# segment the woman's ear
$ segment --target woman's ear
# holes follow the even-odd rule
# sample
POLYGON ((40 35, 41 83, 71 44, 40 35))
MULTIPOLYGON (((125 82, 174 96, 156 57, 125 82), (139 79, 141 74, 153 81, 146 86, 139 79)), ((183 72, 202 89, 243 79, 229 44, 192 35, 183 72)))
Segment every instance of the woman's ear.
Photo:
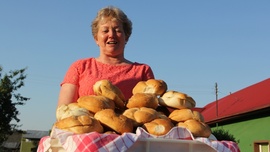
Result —
POLYGON ((98 46, 99 46, 98 39, 96 38, 94 38, 95 41, 98 46))

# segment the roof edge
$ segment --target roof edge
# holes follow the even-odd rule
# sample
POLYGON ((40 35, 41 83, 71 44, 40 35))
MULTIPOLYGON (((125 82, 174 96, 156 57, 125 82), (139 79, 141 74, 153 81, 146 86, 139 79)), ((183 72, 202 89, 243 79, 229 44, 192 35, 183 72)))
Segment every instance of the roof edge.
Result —
POLYGON ((265 106, 264 106, 254 109, 247 111, 246 111, 239 113, 234 114, 223 117, 219 117, 215 119, 213 119, 210 121, 205 121, 205 123, 209 124, 213 124, 218 122, 222 122, 228 120, 236 118, 238 118, 244 115, 248 115, 253 112, 257 112, 261 110, 267 109, 269 108, 270 110, 270 104, 265 106))

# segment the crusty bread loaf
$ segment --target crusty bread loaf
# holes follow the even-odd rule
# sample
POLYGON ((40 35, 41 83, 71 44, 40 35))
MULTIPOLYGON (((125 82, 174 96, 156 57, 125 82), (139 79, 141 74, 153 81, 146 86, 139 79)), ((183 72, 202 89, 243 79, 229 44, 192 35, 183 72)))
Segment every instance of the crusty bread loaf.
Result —
POLYGON ((166 119, 156 119, 152 121, 144 124, 142 127, 149 133, 153 135, 157 135, 158 136, 167 134, 174 126, 170 120, 166 119))
POLYGON ((159 103, 160 105, 174 108, 179 109, 184 109, 189 108, 187 109, 194 108, 196 104, 196 103, 193 99, 193 98, 184 93, 183 93, 176 91, 168 91, 162 95, 159 99, 159 103))
POLYGON ((125 107, 125 100, 126 100, 124 95, 120 89, 116 86, 112 84, 109 80, 99 80, 93 85, 93 89, 95 94, 98 95, 104 96, 114 101, 115 102, 115 106, 120 109, 124 109, 125 107))
POLYGON ((84 108, 79 106, 78 103, 71 103, 67 105, 59 105, 61 106, 57 107, 56 112, 56 117, 57 121, 59 121, 65 118, 72 116, 88 115, 91 113, 86 109, 84 108))
POLYGON ((134 118, 134 113, 138 111, 140 109, 138 108, 129 108, 131 109, 126 109, 123 113, 123 115, 127 117, 128 119, 132 120, 133 126, 133 127, 137 127, 143 124, 140 124, 142 123, 137 122, 135 116, 134 118))
POLYGON ((156 109, 158 107, 158 103, 159 103, 158 99, 156 95, 151 93, 137 93, 133 95, 132 95, 130 99, 128 101, 126 107, 129 108, 135 108, 146 107, 156 109))
POLYGON ((167 85, 165 81, 156 79, 150 79, 146 81, 141 81, 136 84, 132 91, 133 94, 140 93, 151 93, 157 95, 161 95, 167 91, 167 85))
POLYGON ((204 119, 200 112, 189 109, 177 109, 179 110, 175 110, 171 112, 171 113, 168 117, 174 122, 183 122, 190 119, 198 120, 199 121, 204 122, 204 119))
POLYGON ((114 110, 110 109, 105 109, 98 112, 94 115, 94 119, 95 118, 100 121, 100 122, 103 126, 107 127, 120 134, 122 134, 128 132, 133 132, 133 125, 132 121, 125 116, 121 114, 117 114, 114 110))
POLYGON ((157 118, 158 118, 158 112, 155 110, 151 108, 142 107, 140 108, 134 108, 126 109, 123 113, 123 115, 132 120, 133 122, 134 127, 137 127, 143 125, 143 124, 151 121, 157 118))
POLYGON ((211 134, 211 129, 208 125, 203 122, 202 122, 192 119, 188 120, 184 121, 186 122, 180 122, 175 126, 182 127, 183 127, 187 129, 192 133, 194 137, 203 137, 208 138, 211 134))
POLYGON ((79 106, 80 106, 86 109, 95 114, 97 112, 104 109, 113 109, 113 111, 115 107, 115 103, 113 101, 106 97, 98 95, 90 95, 86 96, 79 97, 77 101, 79 106))
POLYGON ((68 131, 73 132, 77 134, 81 134, 86 133, 93 132, 95 131, 101 133, 103 132, 103 128, 99 121, 94 118, 94 117, 87 115, 82 115, 78 116, 72 116, 68 117, 56 122, 54 126, 57 128, 68 131))

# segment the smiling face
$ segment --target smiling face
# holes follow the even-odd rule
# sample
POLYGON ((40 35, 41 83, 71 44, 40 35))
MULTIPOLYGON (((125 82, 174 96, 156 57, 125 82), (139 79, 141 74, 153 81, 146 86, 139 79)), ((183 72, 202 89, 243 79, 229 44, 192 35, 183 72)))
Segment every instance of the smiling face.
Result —
POLYGON ((95 40, 97 44, 100 48, 101 53, 111 57, 115 57, 123 55, 124 50, 126 42, 126 38, 122 23, 114 19, 106 19, 106 18, 102 20, 104 21, 99 22, 98 29, 95 39, 95 40))

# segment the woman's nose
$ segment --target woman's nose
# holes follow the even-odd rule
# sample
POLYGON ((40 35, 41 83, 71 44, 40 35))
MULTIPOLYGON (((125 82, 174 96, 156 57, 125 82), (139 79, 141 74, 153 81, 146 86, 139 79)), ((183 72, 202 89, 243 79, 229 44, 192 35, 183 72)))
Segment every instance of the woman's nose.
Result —
POLYGON ((109 37, 114 37, 116 33, 114 30, 110 30, 108 34, 109 34, 109 37))

